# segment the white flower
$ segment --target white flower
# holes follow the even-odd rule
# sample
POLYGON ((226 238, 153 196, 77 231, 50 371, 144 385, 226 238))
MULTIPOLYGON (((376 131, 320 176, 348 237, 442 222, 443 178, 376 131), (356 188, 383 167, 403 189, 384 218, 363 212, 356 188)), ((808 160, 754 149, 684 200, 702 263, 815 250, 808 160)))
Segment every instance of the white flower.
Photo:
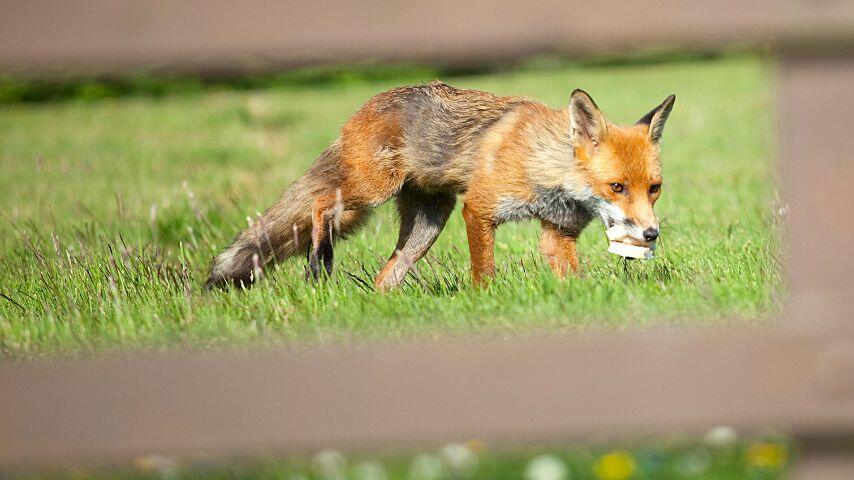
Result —
POLYGON ((153 472, 157 474, 161 479, 168 480, 173 479, 178 477, 178 463, 176 459, 169 456, 156 454, 153 454, 138 458, 133 463, 141 470, 153 472))
POLYGON ((437 456, 426 454, 418 454, 412 461, 410 465, 409 476, 412 480, 439 480, 445 475, 445 469, 443 463, 437 456))
POLYGON ((313 468, 321 478, 332 480, 343 479, 346 466, 346 460, 342 454, 335 450, 330 449, 318 452, 312 459, 312 464, 313 468))
POLYGON ((536 457, 529 462, 525 470, 524 476, 525 480, 568 480, 569 476, 569 471, 565 463, 559 458, 555 456, 545 454, 536 457))
POLYGON ((701 475, 708 469, 712 462, 712 456, 710 452, 704 448, 698 448, 687 453, 677 460, 675 467, 684 477, 696 477, 701 475))
POLYGON ((464 472, 469 471, 477 466, 477 458, 473 451, 465 445, 460 443, 449 443, 440 449, 440 455, 445 463, 452 470, 456 472, 464 472))
POLYGON ((718 426, 709 430, 705 436, 705 442, 709 445, 715 447, 723 447, 731 445, 738 440, 738 434, 734 428, 727 426, 718 426))
POLYGON ((356 480, 387 480, 387 474, 383 465, 376 461, 368 460, 359 463, 353 467, 353 473, 356 480))

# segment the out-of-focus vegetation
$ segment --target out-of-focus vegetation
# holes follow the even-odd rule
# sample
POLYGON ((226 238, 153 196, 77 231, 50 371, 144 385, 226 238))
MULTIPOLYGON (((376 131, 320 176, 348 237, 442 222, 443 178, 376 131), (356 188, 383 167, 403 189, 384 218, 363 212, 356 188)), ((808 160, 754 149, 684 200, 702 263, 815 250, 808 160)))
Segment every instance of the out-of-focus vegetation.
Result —
POLYGON ((707 434, 704 441, 671 440, 665 441, 649 440, 643 443, 614 448, 577 444, 560 447, 513 449, 494 449, 478 440, 444 445, 436 450, 384 456, 346 456, 336 450, 323 450, 309 457, 280 459, 274 456, 262 457, 242 462, 217 463, 201 452, 183 459, 156 454, 136 458, 132 465, 105 473, 77 470, 69 474, 58 472, 56 478, 117 479, 178 479, 329 480, 675 480, 772 480, 784 478, 792 461, 792 444, 776 436, 741 440, 727 427, 718 427, 707 434))

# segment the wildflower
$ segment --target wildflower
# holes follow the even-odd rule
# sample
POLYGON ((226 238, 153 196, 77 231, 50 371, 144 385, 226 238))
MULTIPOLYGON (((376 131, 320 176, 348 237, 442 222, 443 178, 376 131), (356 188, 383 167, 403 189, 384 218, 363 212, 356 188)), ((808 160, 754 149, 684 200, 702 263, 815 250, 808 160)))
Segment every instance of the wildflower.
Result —
POLYGON ((134 459, 134 464, 137 469, 146 472, 152 472, 161 478, 168 479, 177 478, 178 474, 178 463, 175 458, 163 455, 155 454, 145 456, 134 459))
POLYGON ((473 453, 478 454, 482 453, 487 447, 485 442, 479 439, 471 439, 466 441, 464 445, 470 449, 473 453))
POLYGON ((601 456, 594 466, 594 471, 598 478, 602 480, 626 480, 632 476, 636 468, 635 460, 631 454, 622 450, 617 450, 601 456))
POLYGON ((712 428, 708 431, 705 437, 705 442, 710 446, 719 448, 729 446, 735 443, 738 439, 738 434, 734 428, 726 426, 720 426, 712 428))
POLYGON ((569 471, 565 463, 558 457, 551 455, 540 455, 531 460, 526 467, 524 475, 525 480, 567 480, 569 477, 569 471))
POLYGON ((414 480, 438 480, 444 477, 445 473, 445 468, 442 462, 437 456, 428 454, 419 454, 411 461, 409 472, 409 477, 414 480))
POLYGON ((440 455, 449 468, 456 472, 466 472, 471 470, 477 466, 477 456, 466 445, 458 443, 449 443, 440 450, 440 455))
POLYGON ((386 480, 388 476, 385 469, 381 463, 371 460, 367 460, 359 463, 353 467, 354 478, 358 480, 386 480))
POLYGON ((775 469, 780 468, 786 464, 788 457, 788 453, 786 447, 778 443, 760 442, 750 446, 746 452, 746 460, 749 465, 756 468, 775 469))
POLYGON ((346 460, 342 454, 335 450, 329 449, 317 453, 312 459, 312 467, 321 478, 329 480, 336 480, 344 478, 344 470, 346 467, 346 460))
POLYGON ((712 462, 712 457, 709 451, 704 448, 698 448, 689 452, 688 452, 678 459, 675 466, 678 471, 685 477, 693 477, 701 475, 708 469, 712 462))

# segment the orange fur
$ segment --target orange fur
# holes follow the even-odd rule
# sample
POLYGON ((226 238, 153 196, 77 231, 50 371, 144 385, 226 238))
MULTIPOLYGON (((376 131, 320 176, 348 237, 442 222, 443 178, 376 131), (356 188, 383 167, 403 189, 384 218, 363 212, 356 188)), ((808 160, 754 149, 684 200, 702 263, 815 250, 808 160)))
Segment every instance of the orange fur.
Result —
POLYGON ((658 146, 649 139, 645 126, 641 125, 622 127, 610 124, 597 149, 592 153, 589 145, 576 146, 575 155, 587 176, 586 181, 593 186, 596 194, 620 207, 628 217, 643 225, 658 224, 652 207, 660 195, 660 191, 650 194, 649 189, 651 185, 662 183, 662 177, 658 146), (622 194, 611 190, 611 183, 622 183, 626 190, 622 194))
POLYGON ((494 264, 494 226, 491 220, 480 215, 466 203, 463 208, 462 212, 466 225, 467 236, 471 260, 471 267, 472 279, 475 285, 483 285, 487 279, 493 277, 495 273, 494 264))
POLYGON ((560 227, 549 222, 541 222, 543 229, 539 244, 540 250, 553 272, 560 278, 565 278, 571 273, 579 272, 579 264, 576 246, 576 238, 561 230, 560 227))
POLYGON ((347 207, 358 207, 381 204, 400 189, 404 181, 405 173, 401 165, 402 159, 398 151, 403 144, 402 131, 399 119, 392 113, 380 113, 377 100, 370 102, 348 121, 343 128, 341 137, 342 141, 341 169, 343 176, 340 187, 347 207))

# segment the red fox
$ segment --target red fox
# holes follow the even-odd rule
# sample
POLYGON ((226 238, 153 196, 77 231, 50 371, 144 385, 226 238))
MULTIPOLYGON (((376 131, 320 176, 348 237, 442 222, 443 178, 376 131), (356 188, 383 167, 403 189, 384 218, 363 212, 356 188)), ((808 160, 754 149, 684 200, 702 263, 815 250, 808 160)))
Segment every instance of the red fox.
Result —
POLYGON ((473 283, 481 284, 494 275, 494 231, 503 222, 536 219, 542 223, 540 250, 556 275, 563 277, 579 270, 575 239, 592 219, 598 216, 606 226, 623 225, 631 239, 642 245, 655 241, 660 232, 653 206, 662 192, 659 140, 675 101, 673 94, 631 126, 619 126, 609 122, 589 95, 582 90, 572 91, 568 108, 557 110, 522 97, 501 97, 482 91, 458 89, 438 81, 423 85, 398 88, 375 95, 346 122, 339 136, 261 218, 237 236, 233 244, 213 260, 207 286, 251 285, 263 267, 308 250, 307 276, 314 279, 333 268, 333 244, 358 230, 374 208, 395 197, 400 219, 399 237, 394 251, 374 282, 381 292, 401 285, 408 271, 431 247, 454 209, 457 196, 462 196, 473 283))

